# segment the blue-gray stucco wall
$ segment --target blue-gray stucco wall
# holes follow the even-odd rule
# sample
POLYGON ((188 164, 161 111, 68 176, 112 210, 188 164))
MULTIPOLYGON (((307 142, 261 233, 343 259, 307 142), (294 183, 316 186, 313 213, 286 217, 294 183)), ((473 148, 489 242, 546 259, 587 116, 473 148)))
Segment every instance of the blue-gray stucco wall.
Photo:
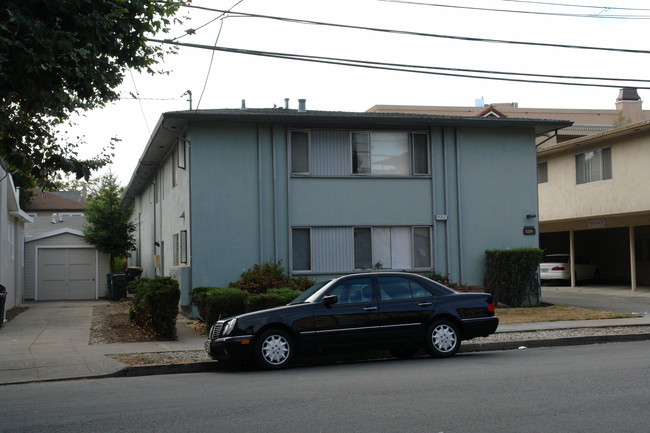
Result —
POLYGON ((537 247, 537 236, 523 236, 523 225, 537 225, 537 219, 527 220, 526 214, 537 214, 537 195, 534 136, 532 130, 477 129, 445 127, 433 127, 430 131, 432 176, 422 178, 288 177, 287 130, 286 125, 214 123, 193 125, 191 131, 191 237, 193 286, 224 286, 238 279, 242 271, 254 264, 280 260, 285 267, 289 267, 289 235, 291 226, 322 226, 425 225, 432 226, 433 267, 440 272, 449 272, 454 279, 470 285, 482 285, 484 276, 484 253, 487 248, 537 247))

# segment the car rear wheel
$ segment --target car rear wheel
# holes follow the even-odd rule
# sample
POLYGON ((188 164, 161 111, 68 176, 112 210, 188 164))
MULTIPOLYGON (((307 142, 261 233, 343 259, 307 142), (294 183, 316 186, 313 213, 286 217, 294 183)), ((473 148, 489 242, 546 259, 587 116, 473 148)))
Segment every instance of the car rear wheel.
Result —
POLYGON ((264 332, 256 339, 254 356, 258 366, 265 369, 280 369, 286 367, 291 361, 294 355, 294 344, 289 334, 283 330, 277 329, 271 329, 264 332))
POLYGON ((456 325, 450 321, 445 319, 433 322, 429 327, 426 335, 425 348, 428 354, 433 357, 449 357, 454 355, 459 350, 461 341, 456 325))

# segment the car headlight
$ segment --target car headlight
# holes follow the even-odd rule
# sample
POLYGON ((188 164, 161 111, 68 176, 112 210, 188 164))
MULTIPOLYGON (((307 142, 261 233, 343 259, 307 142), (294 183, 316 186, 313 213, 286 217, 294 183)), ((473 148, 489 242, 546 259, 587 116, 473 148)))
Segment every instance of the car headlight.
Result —
POLYGON ((234 328, 234 327, 236 323, 236 319, 232 319, 225 323, 224 328, 223 326, 222 336, 226 336, 230 334, 234 328))

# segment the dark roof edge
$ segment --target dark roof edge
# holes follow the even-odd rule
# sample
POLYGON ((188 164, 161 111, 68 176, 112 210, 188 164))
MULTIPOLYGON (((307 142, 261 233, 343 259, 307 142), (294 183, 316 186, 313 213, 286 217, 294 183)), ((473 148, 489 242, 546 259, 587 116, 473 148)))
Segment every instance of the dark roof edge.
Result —
POLYGON ((353 127, 368 128, 384 126, 408 127, 454 126, 496 128, 532 128, 537 136, 573 125, 571 121, 549 119, 507 118, 429 115, 425 114, 360 112, 317 111, 313 110, 301 111, 293 109, 276 108, 270 109, 252 109, 216 109, 173 111, 163 113, 147 143, 126 189, 123 201, 126 205, 132 203, 136 193, 149 181, 155 168, 161 161, 162 154, 168 152, 161 143, 180 136, 190 123, 198 121, 261 122, 267 123, 281 122, 292 126, 331 127, 353 127))
POLYGON ((540 119, 508 117, 499 119, 478 117, 399 113, 353 112, 325 111, 317 111, 313 110, 301 111, 290 109, 277 108, 273 109, 228 109, 206 110, 188 110, 167 112, 162 115, 164 119, 193 120, 224 120, 241 122, 250 121, 302 123, 338 124, 342 125, 368 122, 373 123, 378 122, 389 125, 396 124, 409 125, 416 124, 473 126, 482 127, 500 127, 507 126, 534 127, 537 134, 571 126, 574 122, 554 119, 540 119))

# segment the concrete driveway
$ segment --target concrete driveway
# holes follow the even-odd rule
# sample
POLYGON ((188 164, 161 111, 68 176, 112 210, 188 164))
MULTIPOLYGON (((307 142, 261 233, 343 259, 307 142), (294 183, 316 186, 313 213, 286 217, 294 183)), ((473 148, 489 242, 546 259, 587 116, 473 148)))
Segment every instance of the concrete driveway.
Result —
POLYGON ((29 308, 0 328, 0 384, 106 375, 113 374, 123 369, 124 365, 106 356, 108 354, 198 350, 202 350, 204 339, 188 327, 181 323, 177 324, 178 341, 89 345, 93 306, 104 305, 109 301, 99 301, 66 301, 32 302, 20 304, 29 308))
POLYGON ((618 286, 589 285, 573 287, 546 285, 542 287, 542 301, 549 303, 571 305, 580 307, 634 314, 650 315, 650 288, 646 287, 631 291, 630 287, 618 286))

